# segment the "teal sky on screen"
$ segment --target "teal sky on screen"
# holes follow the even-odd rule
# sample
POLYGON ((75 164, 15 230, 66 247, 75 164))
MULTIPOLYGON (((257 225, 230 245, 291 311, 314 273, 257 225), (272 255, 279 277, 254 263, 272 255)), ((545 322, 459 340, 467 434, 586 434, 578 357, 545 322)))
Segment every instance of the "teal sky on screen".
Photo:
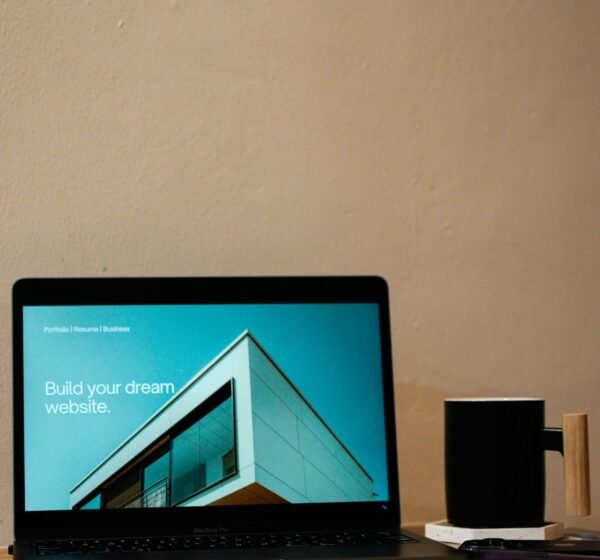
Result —
POLYGON ((171 397, 172 393, 155 394, 125 393, 128 383, 173 383, 175 392, 245 330, 249 330, 374 479, 375 490, 381 499, 387 499, 387 491, 378 310, 374 304, 204 305, 29 307, 24 309, 25 477, 27 510, 69 509, 68 492, 100 461, 171 397), (88 384, 109 388, 120 383, 119 394, 92 395, 96 402, 106 403, 107 412, 92 414, 48 414, 49 405, 72 402, 89 403, 88 384), (44 327, 73 327, 128 326, 131 332, 111 333, 75 333, 45 332, 44 327), (76 392, 81 387, 84 394, 56 395, 53 390, 76 392))

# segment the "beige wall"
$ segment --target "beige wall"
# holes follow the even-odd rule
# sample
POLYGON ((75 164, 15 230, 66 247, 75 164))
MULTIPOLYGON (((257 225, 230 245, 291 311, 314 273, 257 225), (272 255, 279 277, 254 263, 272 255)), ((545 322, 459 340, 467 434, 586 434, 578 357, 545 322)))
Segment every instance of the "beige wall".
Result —
MULTIPOLYGON (((454 395, 529 395, 547 398, 547 423, 559 424, 561 411, 591 411, 592 474, 600 464, 600 359, 598 350, 600 265, 600 2, 594 1, 256 1, 7 1, 0 2, 0 427, 0 543, 11 539, 10 286, 20 276, 95 275, 186 275, 374 273, 385 275, 391 284, 396 381, 400 413, 403 508, 408 522, 443 517, 441 401, 454 395)), ((561 461, 549 455, 549 518, 563 518, 561 461)), ((570 523, 600 526, 600 480, 595 477, 592 519, 570 523)))

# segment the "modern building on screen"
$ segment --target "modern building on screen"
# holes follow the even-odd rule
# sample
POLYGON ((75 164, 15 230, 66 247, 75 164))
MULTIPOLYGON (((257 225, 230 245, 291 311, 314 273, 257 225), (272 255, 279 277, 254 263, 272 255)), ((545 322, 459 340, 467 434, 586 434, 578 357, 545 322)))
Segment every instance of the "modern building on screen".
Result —
POLYGON ((369 501, 374 499, 373 480, 359 463, 249 332, 245 331, 207 365, 70 491, 70 504, 73 509, 136 508, 243 504, 369 501))

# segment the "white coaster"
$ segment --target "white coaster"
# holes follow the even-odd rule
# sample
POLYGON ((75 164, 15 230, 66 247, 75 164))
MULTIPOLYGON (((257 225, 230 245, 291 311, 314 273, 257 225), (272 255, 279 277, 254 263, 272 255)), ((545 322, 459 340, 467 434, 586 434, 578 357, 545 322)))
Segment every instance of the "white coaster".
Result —
POLYGON ((542 526, 536 527, 500 528, 474 528, 462 527, 450 524, 445 520, 425 524, 425 536, 431 539, 438 541, 459 544, 467 540, 491 538, 516 539, 543 540, 552 540, 564 537, 564 527, 563 523, 557 522, 549 522, 542 526))

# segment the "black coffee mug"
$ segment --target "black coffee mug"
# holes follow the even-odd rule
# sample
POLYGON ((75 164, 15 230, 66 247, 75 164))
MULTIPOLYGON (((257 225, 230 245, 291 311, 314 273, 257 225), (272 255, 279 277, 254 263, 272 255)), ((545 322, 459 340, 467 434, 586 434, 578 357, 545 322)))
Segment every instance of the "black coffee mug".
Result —
POLYGON ((545 450, 555 450, 565 454, 565 474, 568 515, 589 515, 589 473, 587 447, 587 418, 585 414, 563 415, 563 428, 545 428, 544 403, 542 399, 518 399, 495 398, 491 399, 449 399, 445 401, 445 477, 447 516, 450 523, 462 527, 533 527, 544 525, 545 493, 545 450))

